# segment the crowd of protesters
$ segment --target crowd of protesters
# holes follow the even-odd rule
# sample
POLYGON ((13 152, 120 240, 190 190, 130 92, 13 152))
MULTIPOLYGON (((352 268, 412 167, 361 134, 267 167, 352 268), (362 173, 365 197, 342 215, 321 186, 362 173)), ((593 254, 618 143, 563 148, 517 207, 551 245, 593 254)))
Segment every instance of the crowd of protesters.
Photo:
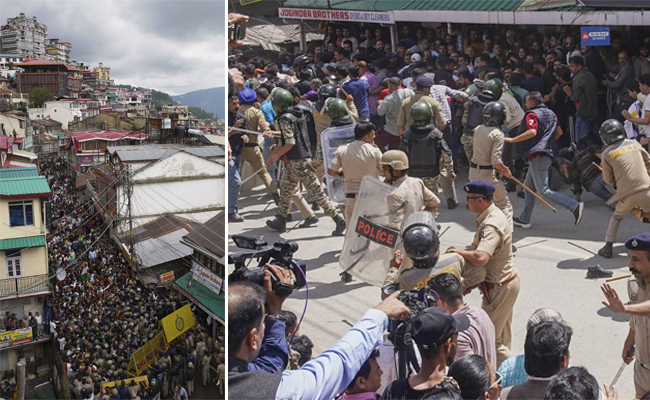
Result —
POLYGON ((39 159, 40 173, 46 176, 52 192, 52 216, 55 226, 47 237, 48 260, 55 293, 45 301, 43 322, 46 334, 50 334, 65 366, 74 396, 83 400, 105 395, 114 399, 139 398, 165 398, 174 396, 174 387, 181 384, 191 397, 195 378, 204 385, 212 384, 210 369, 224 370, 223 336, 214 341, 211 334, 213 321, 204 313, 195 310, 196 326, 174 340, 169 351, 163 348, 158 357, 147 369, 148 384, 137 385, 130 377, 137 375, 133 365, 129 366, 133 353, 159 334, 160 321, 182 306, 178 297, 163 296, 142 283, 109 236, 108 228, 97 211, 75 196, 76 180, 64 158, 39 159), (102 393, 101 384, 114 381, 119 382, 111 392, 102 393), (65 278, 59 279, 61 274, 53 274, 65 270, 65 278))

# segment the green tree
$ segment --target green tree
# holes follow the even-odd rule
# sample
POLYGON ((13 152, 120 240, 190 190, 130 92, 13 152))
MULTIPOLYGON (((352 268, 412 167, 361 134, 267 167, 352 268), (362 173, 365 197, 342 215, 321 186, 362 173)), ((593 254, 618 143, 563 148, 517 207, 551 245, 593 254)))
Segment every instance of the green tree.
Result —
POLYGON ((43 106, 44 102, 54 100, 54 97, 50 91, 44 88, 35 88, 30 91, 28 95, 28 99, 30 107, 39 108, 43 106))

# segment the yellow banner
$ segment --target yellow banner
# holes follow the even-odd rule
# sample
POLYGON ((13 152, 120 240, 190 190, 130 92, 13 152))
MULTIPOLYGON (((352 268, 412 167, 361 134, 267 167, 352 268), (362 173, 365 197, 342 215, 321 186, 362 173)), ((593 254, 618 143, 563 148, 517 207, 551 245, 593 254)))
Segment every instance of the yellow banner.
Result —
POLYGON ((195 323, 191 309, 189 304, 188 304, 162 319, 162 324, 166 338, 168 343, 195 325, 195 323))
POLYGON ((171 282, 175 280, 174 273, 174 271, 171 271, 160 275, 160 280, 163 284, 171 282))
POLYGON ((6 331, 0 333, 0 348, 4 348, 13 346, 18 345, 24 343, 31 342, 33 338, 32 331, 32 327, 28 328, 20 329, 13 331, 6 331))

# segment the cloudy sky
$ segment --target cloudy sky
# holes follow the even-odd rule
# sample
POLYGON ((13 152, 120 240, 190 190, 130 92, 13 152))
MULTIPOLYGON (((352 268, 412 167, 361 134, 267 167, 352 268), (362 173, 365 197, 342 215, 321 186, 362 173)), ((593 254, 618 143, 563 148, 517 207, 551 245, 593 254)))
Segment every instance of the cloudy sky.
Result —
POLYGON ((49 37, 72 43, 71 58, 95 68, 99 62, 111 68, 111 77, 118 84, 127 84, 151 88, 174 95, 225 85, 227 55, 225 37, 225 0, 0 0, 0 24, 5 25, 7 18, 17 17, 21 12, 29 16, 37 16, 37 21, 46 24, 49 37))

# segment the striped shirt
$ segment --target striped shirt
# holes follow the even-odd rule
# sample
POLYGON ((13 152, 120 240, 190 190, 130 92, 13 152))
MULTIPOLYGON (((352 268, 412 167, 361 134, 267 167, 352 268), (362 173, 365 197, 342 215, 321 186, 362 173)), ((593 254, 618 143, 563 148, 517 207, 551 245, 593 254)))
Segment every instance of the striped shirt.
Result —
POLYGON ((441 107, 446 123, 448 124, 451 122, 452 118, 451 108, 450 107, 447 99, 451 97, 457 100, 467 100, 469 96, 463 91, 455 90, 443 85, 433 85, 430 89, 430 96, 436 100, 437 100, 441 107))

